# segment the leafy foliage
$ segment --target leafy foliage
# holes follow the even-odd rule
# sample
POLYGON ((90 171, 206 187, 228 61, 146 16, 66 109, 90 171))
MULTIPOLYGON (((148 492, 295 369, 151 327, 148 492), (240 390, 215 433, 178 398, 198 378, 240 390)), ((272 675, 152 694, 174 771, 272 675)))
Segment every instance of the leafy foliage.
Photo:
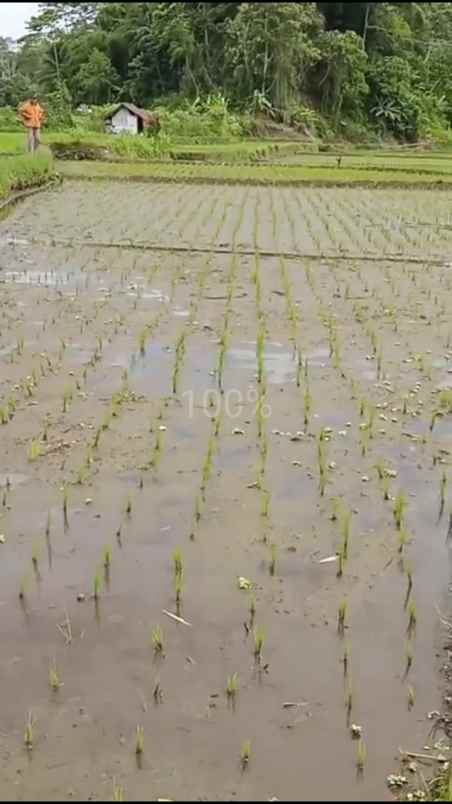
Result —
MULTIPOLYGON (((16 49, 10 39, 0 38, 0 106, 15 106, 35 90, 50 107, 49 126, 69 125, 70 106, 77 108, 80 104, 101 105, 127 99, 143 106, 176 108, 183 124, 197 138, 206 113, 210 121, 207 136, 225 138, 239 134, 240 125, 232 110, 268 118, 322 133, 353 132, 357 137, 371 127, 375 133, 412 141, 420 136, 442 136, 447 140, 452 119, 452 74, 449 67, 452 50, 452 6, 448 3, 240 3, 236 2, 124 3, 40 2, 38 13, 29 21, 27 34, 16 49)), ((171 120, 177 134, 177 119, 171 120)))

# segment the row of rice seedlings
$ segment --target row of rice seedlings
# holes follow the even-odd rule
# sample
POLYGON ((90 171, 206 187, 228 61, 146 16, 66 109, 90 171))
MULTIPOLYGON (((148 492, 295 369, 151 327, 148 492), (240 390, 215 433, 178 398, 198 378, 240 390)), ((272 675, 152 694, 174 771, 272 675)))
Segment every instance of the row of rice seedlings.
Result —
POLYGON ((164 444, 164 431, 160 430, 156 430, 154 443, 148 463, 145 466, 145 468, 151 468, 157 470, 161 460, 163 452, 164 444))
POLYGON ((319 479, 319 486, 320 496, 323 497, 325 493, 326 486, 328 478, 328 473, 327 462, 325 452, 325 443, 320 434, 318 441, 318 448, 317 453, 318 457, 319 479))
POLYGON ((393 513, 394 518, 397 529, 399 532, 402 528, 404 523, 404 518, 407 502, 405 494, 401 491, 399 491, 394 500, 393 513))
POLYGON ((208 444, 201 471, 201 479, 199 491, 195 496, 194 509, 190 539, 194 541, 198 525, 200 521, 205 507, 207 486, 211 478, 213 469, 213 459, 217 448, 216 443, 216 439, 218 435, 221 411, 216 418, 212 420, 212 426, 208 441, 208 444))
POLYGON ((185 330, 182 330, 177 339, 175 351, 175 362, 173 370, 172 381, 172 391, 175 396, 178 390, 178 384, 180 372, 183 363, 185 352, 185 341, 186 335, 185 330))
POLYGON ((252 274, 251 279, 255 287, 255 296, 258 319, 260 318, 262 313, 261 308, 262 291, 261 290, 260 267, 260 257, 258 251, 254 257, 254 270, 252 274))
POLYGON ((226 354, 229 346, 229 335, 226 327, 221 336, 220 341, 220 346, 218 355, 217 370, 217 380, 220 393, 224 392, 223 382, 223 378, 226 354))
POLYGON ((282 284, 283 286, 286 303, 286 313, 289 324, 291 334, 290 339, 295 343, 297 339, 297 329, 299 322, 299 310, 293 299, 292 287, 290 281, 285 260, 282 255, 279 258, 279 265, 282 284))
POLYGON ((174 579, 174 584, 176 608, 176 612, 179 616, 182 599, 183 579, 183 567, 182 554, 180 549, 178 546, 173 553, 174 579))

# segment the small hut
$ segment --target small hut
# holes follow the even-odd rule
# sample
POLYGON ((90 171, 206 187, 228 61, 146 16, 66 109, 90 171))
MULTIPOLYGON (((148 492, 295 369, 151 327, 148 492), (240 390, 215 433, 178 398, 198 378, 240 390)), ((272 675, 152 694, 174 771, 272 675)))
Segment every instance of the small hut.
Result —
POLYGON ((116 134, 126 133, 133 134, 138 134, 142 133, 147 129, 153 129, 158 131, 160 127, 158 116, 149 112, 130 103, 120 103, 115 109, 106 116, 105 121, 106 130, 116 134))

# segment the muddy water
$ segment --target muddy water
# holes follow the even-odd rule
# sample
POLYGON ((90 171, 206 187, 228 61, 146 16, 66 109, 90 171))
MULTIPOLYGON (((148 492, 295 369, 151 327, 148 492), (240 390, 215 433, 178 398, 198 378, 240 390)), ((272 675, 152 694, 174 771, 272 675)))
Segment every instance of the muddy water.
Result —
MULTIPOLYGON (((381 263, 289 262, 284 276, 279 260, 260 258, 261 302, 256 304, 255 262, 238 257, 222 383, 218 374, 219 345, 224 325, 232 256, 173 255, 88 246, 87 239, 153 240, 157 243, 256 243, 283 249, 311 240, 336 252, 347 242, 341 190, 288 191, 222 188, 123 187, 72 184, 23 203, 0 225, 1 255, 0 409, 14 401, 14 415, 1 429, 0 585, 1 799, 10 800, 111 799, 115 779, 128 799, 391 799, 385 776, 398 770, 398 747, 422 751, 432 724, 426 713, 441 706, 435 663, 438 617, 451 572, 446 540, 450 494, 447 484, 444 514, 438 518, 441 472, 447 470, 452 448, 450 415, 437 420, 430 432, 436 389, 447 380, 450 283, 447 267, 381 263), (261 486, 269 492, 263 516, 263 491, 257 487, 263 439, 258 436, 256 347, 259 311, 266 323, 264 355, 266 459, 261 486), (385 501, 375 465, 379 461, 396 474, 389 483, 390 496, 406 494, 406 540, 401 557, 392 501, 385 501), (336 562, 318 563, 341 549, 343 524, 331 519, 335 497, 352 513, 347 560, 340 578, 336 562), (255 662, 249 616, 250 593, 237 587, 238 575, 254 582, 255 624, 266 632, 261 661, 255 662), (173 622, 162 610, 176 611, 172 556, 176 545, 182 549, 184 572, 180 613, 191 626, 173 622), (417 625, 411 637, 412 667, 405 678, 407 640, 406 567, 411 565, 417 625), (367 756, 363 775, 356 777, 357 746, 347 728, 345 694, 352 690, 350 721, 362 726, 367 756), (198 524, 193 517, 206 456, 213 438, 213 460, 198 524), (326 429, 327 484, 323 497, 319 491, 318 435, 326 429), (297 377, 294 339, 307 362, 311 410, 305 421, 306 376, 297 377), (310 209, 305 231, 291 228, 287 210, 310 209), (233 706, 224 693, 228 675, 239 674, 239 690, 233 706), (135 757, 136 725, 144 726, 145 746, 140 770, 135 757), (157 624, 163 628, 164 658, 153 653, 151 634, 157 624), (338 606, 344 598, 349 605, 344 638, 337 634, 338 606), (288 315, 287 280, 299 314, 295 337, 288 315), (28 713, 34 720, 32 752, 22 745, 28 713), (50 244, 56 234, 84 242, 77 249, 50 244), (176 348, 182 333, 185 346, 173 395, 176 348), (56 664, 62 687, 49 690, 49 666, 56 664), (240 769, 241 745, 251 740, 250 765, 240 769), (272 208, 286 220, 272 239, 272 208), (68 490, 68 528, 63 525, 63 484, 68 490), (371 439, 362 434, 372 408, 375 415, 371 439), (91 597, 97 572, 102 584, 97 606, 91 597), (217 435, 211 437, 213 416, 223 410, 217 435), (319 204, 329 212, 330 222, 314 217, 319 204), (340 360, 331 352, 330 332, 335 331, 340 360), (345 643, 350 649, 346 680, 342 660, 345 643), (106 546, 112 554, 109 572, 103 567, 106 546), (408 710, 408 685, 415 691, 414 707, 408 710), (38 441, 41 455, 32 461, 31 444, 38 441), (163 693, 160 703, 153 696, 157 681, 163 693), (48 245, 29 246, 34 235, 48 245), (277 563, 271 576, 272 543, 277 563)), ((398 195, 352 191, 349 208, 384 222, 398 195)), ((422 248, 421 232, 397 235, 397 248, 422 248)), ((445 214, 446 193, 428 194, 435 212, 445 214)), ((423 200, 415 193, 400 198, 415 215, 423 200)), ((363 227, 355 222, 356 248, 369 247, 363 227)))

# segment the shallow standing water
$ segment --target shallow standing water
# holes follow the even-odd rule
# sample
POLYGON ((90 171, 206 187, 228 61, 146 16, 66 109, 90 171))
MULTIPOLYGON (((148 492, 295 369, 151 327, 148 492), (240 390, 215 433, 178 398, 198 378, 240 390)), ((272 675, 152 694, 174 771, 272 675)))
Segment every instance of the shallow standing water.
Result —
POLYGON ((118 783, 127 799, 390 799, 385 777, 398 769, 398 749, 423 750, 432 724, 426 713, 441 707, 437 675, 438 615, 451 573, 446 539, 450 486, 445 486, 445 513, 438 519, 442 473, 448 471, 452 438, 448 414, 429 427, 450 358, 451 269, 436 260, 450 250, 450 232, 440 228, 434 244, 411 224, 418 214, 440 220, 450 205, 449 194, 343 190, 120 185, 71 183, 20 204, 0 225, 1 255, 0 407, 5 425, 1 425, 0 602, 0 756, 3 800, 109 799, 118 783), (210 247, 229 242, 233 248, 330 253, 330 261, 161 252, 168 243, 210 247), (401 538, 375 465, 386 473, 389 498, 402 491, 407 501, 401 538), (162 611, 177 612, 172 552, 180 545, 183 567, 180 614, 191 626, 175 622, 162 611), (351 695, 350 721, 361 726, 367 757, 363 775, 356 775, 357 743, 350 738, 345 701, 351 695), (347 510, 352 518, 342 577, 338 577, 338 561, 319 562, 342 551, 347 510), (411 572, 416 629, 407 634, 409 607, 403 608, 411 572), (319 489, 319 438, 321 430, 327 478, 324 496, 319 489), (145 745, 140 769, 136 766, 136 725, 144 727, 145 745), (158 624, 163 629, 164 657, 154 654, 151 633, 158 624), (237 588, 239 575, 253 582, 256 613, 250 621, 251 592, 237 588), (265 636, 260 663, 254 657, 254 628, 262 628, 265 636), (227 677, 238 672, 240 686, 233 702, 226 694, 227 677), (247 739, 252 743, 248 768, 241 770, 239 752, 247 739), (264 330, 262 381, 258 382, 257 340, 264 330), (338 607, 348 602, 344 636, 337 633, 338 607), (410 224, 382 233, 391 215, 401 221, 401 210, 410 224), (27 717, 33 722, 33 751, 23 747, 27 717), (139 252, 113 244, 138 240, 153 247, 139 252), (57 667, 61 687, 49 689, 49 668, 57 667), (97 606, 92 598, 96 574, 102 586, 97 606), (343 253, 362 254, 362 261, 333 259, 343 253), (213 457, 208 479, 202 479, 209 449, 213 457), (221 384, 218 377, 222 342, 226 346, 221 384), (402 255, 425 257, 425 263, 405 263, 402 255), (67 528, 63 516, 64 483, 67 489, 67 528), (385 261, 384 254, 398 252, 398 262, 385 261), (408 709, 408 687, 414 691, 414 706, 408 709), (414 657, 406 677, 407 651, 414 657))

